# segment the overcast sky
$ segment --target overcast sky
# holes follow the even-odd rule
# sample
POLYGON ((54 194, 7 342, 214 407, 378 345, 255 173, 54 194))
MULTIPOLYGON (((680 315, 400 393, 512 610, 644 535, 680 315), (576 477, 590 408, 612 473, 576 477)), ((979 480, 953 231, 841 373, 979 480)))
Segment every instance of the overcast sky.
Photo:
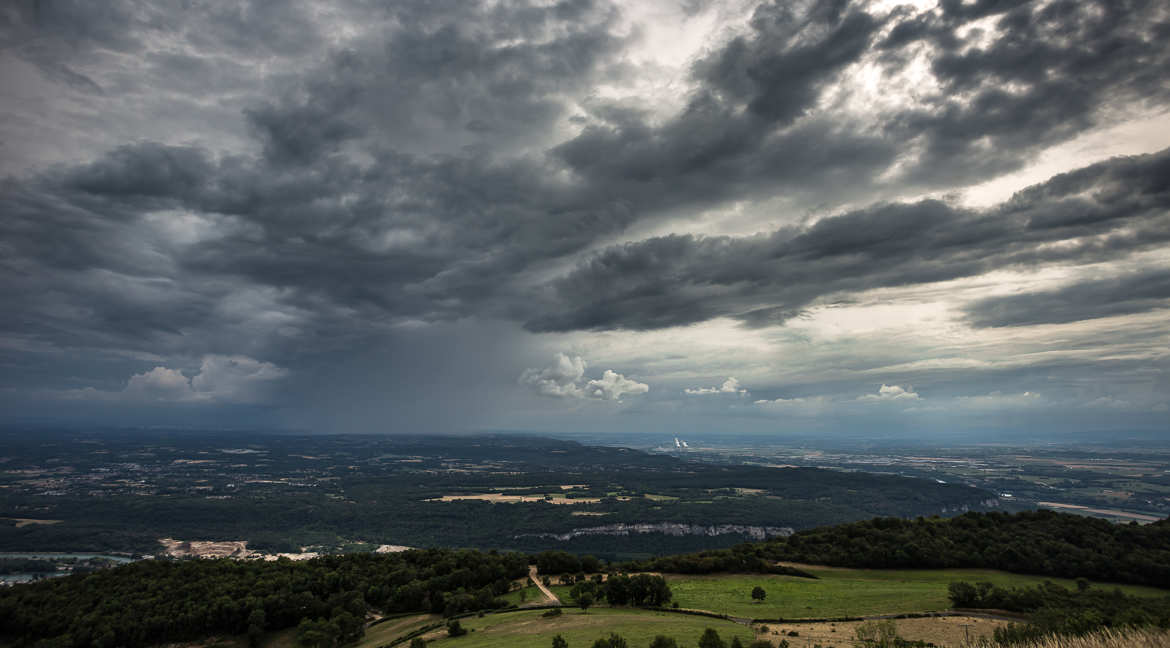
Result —
POLYGON ((966 438, 1170 431, 1170 10, 1163 0, 756 2, 743 0, 295 2, 16 1, 0 10, 0 421, 57 420, 106 424, 299 428, 325 432, 449 432, 483 429, 708 435, 724 432, 785 436, 867 434, 966 438))

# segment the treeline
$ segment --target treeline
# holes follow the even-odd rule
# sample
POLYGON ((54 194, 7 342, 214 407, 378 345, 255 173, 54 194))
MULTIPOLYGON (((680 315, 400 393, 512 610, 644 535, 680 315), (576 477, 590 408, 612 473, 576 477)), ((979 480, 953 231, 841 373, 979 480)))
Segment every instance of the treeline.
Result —
POLYGON ((562 551, 545 551, 536 555, 534 560, 539 572, 543 575, 548 575, 596 573, 602 570, 602 562, 592 555, 578 556, 562 551))
POLYGON ((1170 587, 1170 520, 1145 525, 1113 523, 1102 519, 1045 511, 1014 513, 969 513, 953 518, 906 519, 882 518, 804 531, 771 545, 767 554, 774 559, 839 566, 873 568, 990 568, 1022 573, 1170 587))
POLYGON ((0 644, 16 646, 112 648, 118 646, 134 647, 198 639, 213 634, 245 634, 256 639, 264 632, 297 626, 305 621, 316 631, 338 641, 360 638, 369 606, 391 613, 429 611, 449 615, 507 605, 497 597, 509 591, 512 581, 527 574, 528 557, 513 553, 503 554, 435 549, 388 555, 356 554, 329 556, 301 563, 284 560, 272 562, 223 560, 143 561, 87 575, 71 576, 0 590, 0 644))
POLYGON ((1045 511, 1014 513, 969 513, 953 518, 879 518, 798 532, 791 536, 737 547, 623 564, 622 569, 691 573, 708 573, 716 571, 769 572, 779 561, 861 568, 986 568, 1041 575, 1140 584, 1170 588, 1170 521, 1164 520, 1147 525, 1117 524, 1102 519, 1045 511))
POLYGON ((1079 580, 1077 589, 1073 590, 1049 582, 1033 587, 999 587, 989 583, 956 582, 949 585, 949 595, 953 606, 959 608, 992 609, 1005 610, 1027 614, 1029 624, 1011 624, 995 630, 995 640, 1004 646, 1036 640, 1047 635, 1083 635, 1105 628, 1157 627, 1170 628, 1170 597, 1143 597, 1126 595, 1118 589, 1092 588, 1087 581, 1079 580))
POLYGON ((592 580, 581 580, 574 585, 570 592, 570 596, 585 608, 589 607, 592 603, 604 600, 615 606, 662 607, 671 601, 672 593, 664 578, 658 575, 638 574, 632 576, 625 574, 611 574, 604 581, 599 577, 592 580))
POLYGON ((817 578, 808 572, 792 567, 777 564, 770 545, 765 543, 756 544, 744 543, 728 549, 718 550, 711 550, 690 554, 658 557, 640 561, 633 561, 622 564, 622 568, 631 571, 652 571, 685 574, 737 573, 762 573, 786 575, 810 578, 817 578))

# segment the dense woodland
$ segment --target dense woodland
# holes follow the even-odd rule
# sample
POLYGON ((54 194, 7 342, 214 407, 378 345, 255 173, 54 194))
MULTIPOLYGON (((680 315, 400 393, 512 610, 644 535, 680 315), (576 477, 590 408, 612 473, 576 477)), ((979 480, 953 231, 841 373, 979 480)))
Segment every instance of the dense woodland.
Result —
MULTIPOLYGON (((361 637, 369 610, 385 613, 430 612, 450 617, 473 611, 509 607, 500 597, 511 589, 513 582, 528 575, 529 557, 522 554, 433 549, 390 554, 353 554, 328 556, 304 562, 215 560, 141 561, 110 570, 0 589, 0 645, 50 647, 134 647, 197 639, 216 634, 246 635, 255 640, 267 632, 296 626, 306 645, 332 645, 361 637)), ((574 595, 621 606, 663 606, 671 601, 671 592, 662 576, 613 574, 606 582, 582 579, 574 595)), ((601 565, 594 559, 551 554, 533 558, 547 567, 550 574, 601 565)))
POLYGON ((1165 520, 1148 525, 1116 524, 1102 519, 1045 511, 1012 514, 992 513, 970 513, 952 518, 919 518, 915 520, 884 518, 801 531, 791 537, 680 556, 671 556, 624 564, 625 569, 686 573, 708 573, 722 571, 771 571, 773 560, 863 568, 991 568, 1015 572, 1157 586, 1170 588, 1170 521, 1165 520))
POLYGON ((361 636, 369 606, 388 613, 428 611, 450 615, 473 610, 506 606, 496 598, 509 590, 511 581, 528 573, 528 558, 517 553, 497 554, 472 551, 422 550, 389 555, 361 554, 330 556, 305 562, 212 560, 143 561, 104 571, 0 589, 0 634, 6 643, 21 646, 39 645, 50 646, 140 646, 201 638, 213 634, 257 634, 295 626, 306 620, 340 640, 361 636))
POLYGON ((950 585, 950 600, 955 607, 965 608, 1006 610, 1028 614, 1028 624, 1014 624, 996 630, 995 639, 1001 644, 1026 643, 1048 634, 1081 635, 1103 628, 1116 628, 1150 626, 1170 628, 1170 597, 1140 597, 1126 595, 1118 589, 1109 590, 1090 586, 1088 582, 1080 580, 1075 591, 1049 582, 1036 587, 998 587, 990 583, 975 583, 957 582, 950 585))

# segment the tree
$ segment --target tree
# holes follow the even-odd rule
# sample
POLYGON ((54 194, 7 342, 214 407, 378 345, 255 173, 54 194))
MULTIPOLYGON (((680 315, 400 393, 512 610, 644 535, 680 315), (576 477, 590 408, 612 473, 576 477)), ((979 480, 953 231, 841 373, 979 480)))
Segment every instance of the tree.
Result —
POLYGON ((426 641, 420 637, 414 637, 409 644, 409 648, 426 648, 426 641))
POLYGON ((950 583, 948 587, 949 596, 952 606, 956 608, 975 607, 979 601, 979 593, 975 586, 967 582, 960 581, 950 583))
POLYGON ((348 642, 360 638, 364 633, 364 625, 363 620, 346 611, 341 611, 334 616, 331 620, 332 624, 336 626, 339 632, 338 636, 339 642, 348 642))
POLYGON ((462 627, 458 619, 448 622, 447 629, 449 637, 458 637, 467 634, 467 630, 462 627))
POLYGON ((552 638, 552 648, 568 648, 568 644, 562 635, 558 634, 552 638))
POLYGON ((266 625, 266 614, 262 608, 255 608, 249 615, 247 633, 248 641, 251 648, 257 648, 260 644, 266 625))
POLYGON ((759 602, 763 602, 766 597, 766 591, 762 587, 757 585, 752 589, 751 594, 752 599, 759 602))
POLYGON ((586 613, 588 608, 594 603, 594 598, 592 594, 586 592, 581 594, 577 600, 580 608, 582 609, 583 613, 586 613))
POLYGON ((611 633, 608 638, 600 638, 595 641, 592 648, 628 648, 628 642, 622 637, 615 633, 611 633))
POLYGON ((611 605, 619 606, 626 605, 630 599, 630 577, 624 574, 612 574, 605 583, 604 591, 605 597, 611 605))
POLYGON ((341 632, 337 625, 324 619, 311 620, 305 617, 298 626, 296 635, 298 644, 307 648, 331 648, 336 645, 341 632))
POLYGON ((652 641, 649 648, 678 648, 676 640, 674 638, 663 635, 657 635, 652 641))
POLYGON ((707 627, 699 640, 699 648, 726 648, 726 644, 715 630, 707 627))
POLYGON ((743 644, 738 636, 734 636, 730 644, 730 648, 744 648, 743 644))

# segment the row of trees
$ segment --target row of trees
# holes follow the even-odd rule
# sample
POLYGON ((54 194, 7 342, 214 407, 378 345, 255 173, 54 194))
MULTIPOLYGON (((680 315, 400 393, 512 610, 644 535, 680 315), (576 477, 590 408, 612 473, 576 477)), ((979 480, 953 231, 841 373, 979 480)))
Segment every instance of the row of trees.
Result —
POLYGON ((620 568, 631 571, 649 571, 686 574, 736 573, 761 573, 785 575, 809 578, 817 578, 813 575, 797 568, 776 564, 776 548, 781 545, 775 541, 763 543, 743 543, 727 549, 708 550, 696 553, 664 556, 643 560, 623 563, 620 568))
POLYGON ((637 574, 632 576, 625 574, 611 574, 605 581, 593 580, 584 580, 576 583, 569 593, 585 610, 597 601, 606 600, 611 605, 620 606, 661 607, 666 605, 672 600, 672 593, 663 576, 644 574, 637 574))

